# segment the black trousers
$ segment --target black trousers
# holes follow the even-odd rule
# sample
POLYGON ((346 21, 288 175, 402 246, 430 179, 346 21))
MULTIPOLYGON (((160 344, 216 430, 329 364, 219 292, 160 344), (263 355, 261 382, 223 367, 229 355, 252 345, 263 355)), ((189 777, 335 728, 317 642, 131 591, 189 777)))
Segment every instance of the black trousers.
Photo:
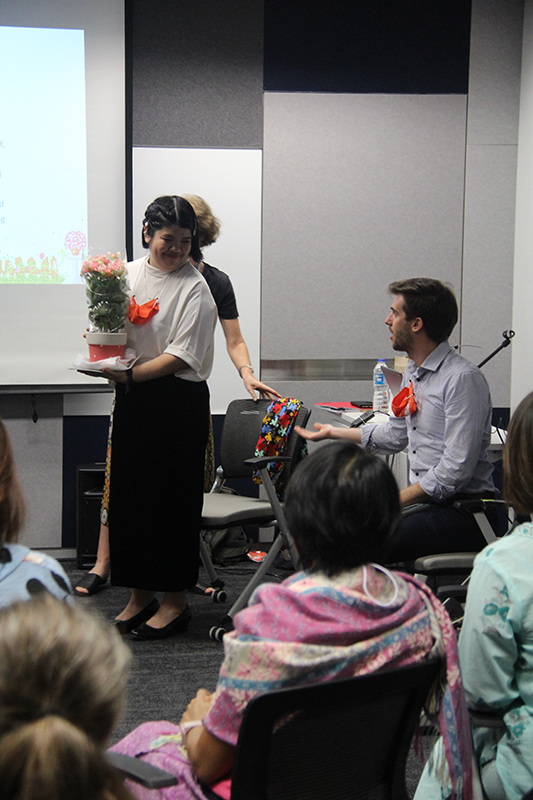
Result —
MULTIPOLYGON (((399 530, 393 542, 387 558, 387 563, 394 563, 414 560, 419 557, 438 553, 480 551, 487 543, 471 513, 465 510, 454 508, 453 504, 457 498, 453 497, 446 500, 427 504, 419 511, 402 518, 399 530)), ((486 514, 497 536, 502 531, 500 519, 497 510, 490 509, 486 514)))

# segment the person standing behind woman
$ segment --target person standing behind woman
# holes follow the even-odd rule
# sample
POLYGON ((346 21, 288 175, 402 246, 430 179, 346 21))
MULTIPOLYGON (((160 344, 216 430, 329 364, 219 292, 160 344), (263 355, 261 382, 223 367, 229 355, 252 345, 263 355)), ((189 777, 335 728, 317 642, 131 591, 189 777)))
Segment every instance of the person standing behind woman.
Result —
MULTIPOLYGON (((197 195, 187 195, 183 198, 190 203, 196 214, 198 229, 198 240, 200 251, 188 258, 203 276, 210 289, 217 307, 217 312, 226 340, 227 352, 243 381, 245 387, 254 401, 258 399, 258 395, 272 399, 280 397, 279 393, 259 380, 255 377, 248 349, 240 328, 235 293, 229 276, 220 270, 204 262, 201 249, 213 244, 218 238, 220 231, 220 223, 205 200, 197 195)), ((78 595, 85 596, 94 594, 107 582, 109 572, 108 491, 105 491, 102 505, 100 531, 96 563, 92 569, 81 578, 75 590, 78 595)), ((206 453, 206 466, 204 488, 208 492, 214 480, 214 444, 211 425, 206 453)), ((106 464, 106 483, 108 484, 108 469, 106 464)))
POLYGON ((211 372, 216 308, 208 286, 188 260, 199 256, 196 216, 190 204, 179 196, 162 196, 148 206, 142 226, 142 242, 150 254, 127 265, 132 299, 127 325, 129 346, 137 352, 137 362, 126 373, 103 369, 104 375, 116 382, 110 462, 109 542, 114 585, 132 588, 130 601, 114 622, 119 630, 140 639, 158 639, 187 630, 191 615, 186 602, 186 591, 197 582, 205 452, 209 428, 209 395, 206 380, 211 372), (160 606, 155 597, 156 591, 165 592, 160 606))
MULTIPOLYGON (((257 393, 270 399, 279 398, 280 394, 253 376, 254 372, 246 343, 241 333, 234 290, 229 276, 221 270, 206 263, 201 252, 199 261, 193 260, 193 262, 208 284, 216 304, 219 318, 226 340, 227 352, 243 381, 246 389, 254 400, 258 399, 257 393)), ((197 217, 200 250, 216 242, 220 232, 220 222, 214 215, 211 208, 205 200, 197 195, 184 195, 185 199, 192 205, 197 217)))
MULTIPOLYGON (((227 274, 205 262, 202 253, 200 261, 191 261, 207 282, 216 304, 219 319, 224 333, 228 355, 237 369, 246 389, 255 402, 258 398, 257 393, 272 400, 281 397, 275 390, 255 378, 248 349, 241 332, 235 295, 231 280, 227 274)), ((220 222, 214 215, 211 208, 204 199, 196 195, 184 195, 196 212, 198 224, 199 243, 201 250, 217 241, 220 231, 220 222)), ((213 431, 211 424, 206 455, 206 464, 204 486, 206 492, 210 491, 215 477, 215 467, 213 431)))

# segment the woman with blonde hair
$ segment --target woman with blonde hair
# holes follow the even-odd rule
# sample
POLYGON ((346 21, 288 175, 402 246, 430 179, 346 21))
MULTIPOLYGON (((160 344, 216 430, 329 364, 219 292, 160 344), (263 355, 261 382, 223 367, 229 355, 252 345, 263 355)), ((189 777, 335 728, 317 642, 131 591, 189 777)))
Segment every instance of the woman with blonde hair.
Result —
POLYGON ((0 612, 0 796, 6 800, 129 800, 130 796, 119 773, 105 759, 105 748, 122 708, 130 654, 115 631, 93 614, 59 602, 48 594, 38 599, 15 603, 0 612))
MULTIPOLYGON (((229 276, 219 269, 203 261, 203 255, 201 251, 199 260, 191 260, 208 284, 216 304, 219 319, 225 336, 228 355, 239 373, 246 389, 253 399, 257 400, 257 393, 264 397, 274 399, 281 396, 275 390, 255 378, 248 349, 240 328, 234 290, 229 276)), ((221 224, 206 201, 198 195, 184 195, 195 211, 198 224, 198 235, 200 250, 216 242, 220 233, 221 224)))
POLYGON ((16 475, 11 445, 4 423, 0 419, 0 608, 17 600, 24 600, 45 591, 50 593, 61 599, 67 598, 71 595, 70 585, 66 574, 58 562, 49 556, 17 543, 24 519, 24 503, 16 475))

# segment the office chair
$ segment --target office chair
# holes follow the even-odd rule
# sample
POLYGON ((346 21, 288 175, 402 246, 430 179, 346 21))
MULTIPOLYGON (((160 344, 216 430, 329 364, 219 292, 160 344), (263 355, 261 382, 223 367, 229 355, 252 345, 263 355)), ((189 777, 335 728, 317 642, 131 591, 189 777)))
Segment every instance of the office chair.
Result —
POLYGON ((332 682, 270 692, 253 698, 246 708, 239 736, 232 778, 232 800, 263 800, 275 798, 279 800, 348 800, 352 798, 379 798, 383 800, 406 800, 405 767, 411 741, 422 707, 440 669, 440 661, 433 660, 425 663, 332 682))
MULTIPOLYGON (((266 557, 260 564, 254 576, 218 626, 213 626, 209 634, 211 639, 219 642, 232 623, 233 616, 246 605, 251 594, 269 570, 282 546, 287 549, 295 569, 299 569, 299 556, 287 526, 283 510, 267 468, 272 461, 284 463, 283 480, 287 482, 293 469, 300 459, 303 440, 294 433, 294 425, 289 434, 284 457, 255 457, 255 450, 261 430, 264 416, 271 400, 238 399, 231 402, 227 410, 223 428, 220 452, 221 464, 217 469, 217 476, 212 491, 204 495, 202 530, 224 529, 237 525, 256 525, 260 527, 276 525, 279 529, 266 557), (246 497, 222 492, 225 480, 232 478, 251 477, 254 470, 258 470, 268 499, 246 497)), ((222 587, 214 569, 205 543, 200 536, 200 554, 212 585, 219 591, 222 587)), ((294 423, 305 427, 310 415, 310 411, 301 405, 294 423)))
POLYGON ((135 757, 115 752, 106 751, 106 759, 109 764, 123 774, 123 776, 149 789, 161 789, 178 784, 176 777, 156 766, 135 757))
MULTIPOLYGON (((427 696, 440 670, 440 660, 432 660, 418 664, 330 682, 269 692, 256 696, 247 704, 239 733, 232 776, 231 800, 345 800, 367 798, 378 800, 407 800, 405 769, 412 738, 427 696)), ((109 760, 128 777, 150 788, 169 786, 177 782, 172 775, 137 759, 108 752, 109 760)))
MULTIPOLYGON (((466 598, 467 586, 477 552, 451 552, 422 556, 408 564, 408 568, 415 573, 415 576, 424 582, 432 582, 437 596, 447 605, 449 601, 463 604, 466 598), (436 577, 450 575, 464 576, 463 582, 459 584, 445 585, 436 588, 436 577)), ((506 508, 506 503, 502 500, 482 499, 480 500, 459 500, 454 503, 454 507, 458 509, 467 510, 473 517, 487 545, 498 539, 486 515, 487 510, 497 508, 506 508)), ((419 504, 416 506, 408 507, 404 510, 404 514, 415 513, 425 505, 419 504)), ((448 610, 452 617, 456 617, 450 606, 448 610)), ((454 624, 461 622, 461 613, 458 619, 454 619, 454 624)), ((462 612, 461 608, 457 605, 458 612, 462 612)), ((507 535, 509 529, 502 535, 507 535)))

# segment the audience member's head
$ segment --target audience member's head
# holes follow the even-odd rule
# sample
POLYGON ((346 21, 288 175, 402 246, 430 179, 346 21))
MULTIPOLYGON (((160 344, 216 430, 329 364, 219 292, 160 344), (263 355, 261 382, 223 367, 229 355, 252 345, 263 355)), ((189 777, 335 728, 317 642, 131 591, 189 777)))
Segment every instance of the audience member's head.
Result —
POLYGON ((155 199, 146 209, 142 227, 142 244, 144 248, 149 248, 149 243, 146 237, 153 238, 156 231, 173 226, 177 226, 191 231, 191 248, 190 255, 196 262, 202 258, 198 241, 198 226, 195 212, 191 205, 185 198, 178 196, 162 196, 155 199))
POLYGON ((195 212, 198 224, 198 228, 199 244, 201 249, 214 243, 217 239, 220 233, 220 221, 214 215, 211 208, 205 200, 197 195, 185 195, 184 197, 191 205, 195 212))
POLYGON ((398 487, 390 470, 383 460, 353 443, 330 442, 321 446, 297 468, 289 483, 285 507, 289 528, 296 542, 304 568, 317 567, 332 576, 367 563, 385 561, 389 543, 398 525, 400 512, 398 487))
POLYGON ((408 321, 420 318, 423 322, 423 329, 431 341, 438 343, 447 340, 451 334, 458 320, 458 306, 453 290, 439 280, 421 277, 423 278, 412 278, 394 282, 389 285, 389 292, 394 295, 401 295, 403 299, 403 307, 408 321))
POLYGON ((521 402, 512 416, 508 430, 508 434, 503 456, 504 480, 504 497, 507 503, 513 507, 515 511, 521 514, 531 514, 533 510, 533 393, 529 393, 521 402))
POLYGON ((16 476, 11 446, 6 428, 0 419, 0 548, 3 544, 16 541, 23 522, 24 512, 24 504, 16 476))
POLYGON ((93 614, 44 594, 29 601, 16 603, 0 610, 0 794, 4 800, 117 800, 130 797, 117 773, 104 760, 104 749, 122 708, 130 653, 113 629, 93 614))

